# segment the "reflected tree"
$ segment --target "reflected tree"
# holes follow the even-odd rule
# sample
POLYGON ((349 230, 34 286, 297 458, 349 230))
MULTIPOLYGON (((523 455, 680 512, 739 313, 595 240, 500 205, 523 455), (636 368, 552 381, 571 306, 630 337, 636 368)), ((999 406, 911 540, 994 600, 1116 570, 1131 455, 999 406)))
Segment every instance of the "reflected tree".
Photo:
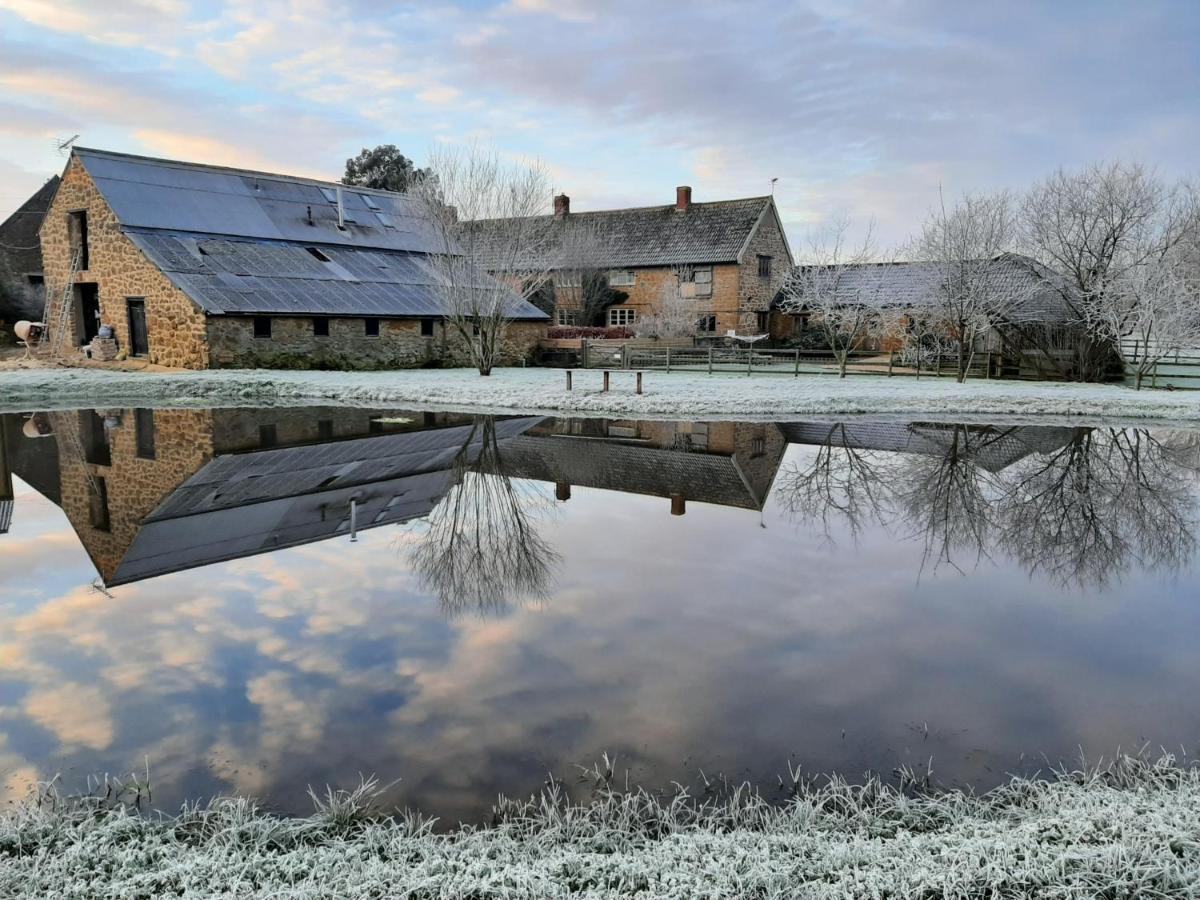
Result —
POLYGON ((791 463, 781 472, 777 482, 776 499, 791 519, 800 524, 820 527, 828 540, 836 524, 843 523, 856 541, 865 525, 884 522, 890 499, 884 469, 886 464, 877 452, 854 447, 844 423, 830 425, 827 436, 806 464, 791 463))
POLYGON ((1103 587, 1135 564, 1147 569, 1177 570, 1192 559, 1196 548, 1196 464, 1192 442, 1165 440, 1143 429, 1077 429, 1069 442, 1057 451, 1023 460, 1006 472, 1004 497, 999 504, 1003 548, 1032 572, 1044 572, 1058 582, 1103 587))
POLYGON ((904 455, 893 476, 898 513, 924 541, 923 565, 932 560, 935 569, 944 563, 959 569, 954 557, 964 553, 973 555, 976 562, 988 556, 987 544, 993 524, 992 493, 989 489, 992 476, 982 464, 983 454, 1004 440, 1007 432, 958 424, 914 426, 923 442, 942 451, 904 455))
POLYGON ((412 565, 426 587, 436 596, 445 613, 454 616, 469 612, 484 614, 504 612, 513 600, 545 600, 559 556, 538 531, 539 519, 552 505, 537 487, 515 481, 506 474, 494 417, 476 417, 465 442, 453 460, 450 487, 428 518, 428 528, 417 541, 412 552, 412 565))

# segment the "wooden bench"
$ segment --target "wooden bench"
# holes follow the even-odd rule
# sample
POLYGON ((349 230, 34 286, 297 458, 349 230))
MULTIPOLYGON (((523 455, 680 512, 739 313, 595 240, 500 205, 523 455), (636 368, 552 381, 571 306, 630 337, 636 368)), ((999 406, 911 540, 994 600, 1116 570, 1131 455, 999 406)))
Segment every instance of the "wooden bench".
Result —
MULTIPOLYGON (((627 372, 636 376, 635 382, 637 395, 643 394, 643 372, 639 370, 617 370, 620 372, 627 372)), ((610 389, 610 380, 613 370, 606 369, 602 371, 602 388, 601 392, 608 392, 610 389)), ((573 378, 574 370, 567 369, 565 373, 566 377, 566 391, 573 391, 573 378)))

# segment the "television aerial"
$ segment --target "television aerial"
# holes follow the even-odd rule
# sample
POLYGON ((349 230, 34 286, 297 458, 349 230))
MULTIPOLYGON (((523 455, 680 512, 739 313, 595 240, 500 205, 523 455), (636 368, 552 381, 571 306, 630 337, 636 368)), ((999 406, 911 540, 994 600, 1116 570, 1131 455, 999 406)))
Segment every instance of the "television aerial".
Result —
POLYGON ((75 142, 80 138, 80 134, 76 134, 68 139, 55 139, 55 150, 61 155, 65 155, 67 151, 69 151, 75 142))

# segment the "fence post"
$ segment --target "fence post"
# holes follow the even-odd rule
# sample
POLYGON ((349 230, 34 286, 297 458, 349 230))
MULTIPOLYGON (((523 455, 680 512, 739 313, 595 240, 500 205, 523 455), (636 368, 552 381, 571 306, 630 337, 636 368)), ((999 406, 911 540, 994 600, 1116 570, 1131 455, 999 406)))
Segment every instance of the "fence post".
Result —
POLYGON ((800 361, 800 349, 796 348, 795 352, 794 363, 794 377, 798 377, 799 373, 800 361))
POLYGON ((566 374, 566 389, 568 392, 572 391, 572 371, 568 369, 565 374, 566 374))
POLYGON ((606 368, 603 372, 603 383, 602 392, 608 392, 610 388, 610 370, 606 368))
POLYGON ((666 349, 666 372, 669 373, 671 368, 671 349, 669 345, 666 349))
POLYGON ((712 375, 713 369, 713 347, 710 345, 708 348, 707 360, 707 364, 708 374, 712 375))
POLYGON ((628 343, 623 343, 621 350, 621 363, 622 369, 629 369, 629 354, 630 349, 628 343))
POLYGON ((752 372, 753 360, 753 349, 752 345, 747 344, 748 354, 747 375, 750 375, 752 372))
POLYGON ((643 372, 639 371, 636 374, 636 393, 639 395, 643 394, 643 372))
POLYGON ((589 368, 589 341, 587 338, 583 338, 581 342, 582 352, 581 354, 582 358, 582 368, 589 368))

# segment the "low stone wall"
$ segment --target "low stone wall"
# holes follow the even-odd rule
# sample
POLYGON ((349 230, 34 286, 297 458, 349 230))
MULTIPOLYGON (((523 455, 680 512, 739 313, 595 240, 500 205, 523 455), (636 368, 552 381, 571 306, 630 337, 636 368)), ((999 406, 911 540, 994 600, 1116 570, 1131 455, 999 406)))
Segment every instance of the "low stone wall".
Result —
MULTIPOLYGON (((211 365, 215 368, 260 368, 348 370, 391 369, 471 365, 467 349, 451 327, 440 321, 434 321, 432 336, 422 335, 420 319, 380 320, 379 336, 366 336, 363 318, 329 318, 329 336, 315 336, 312 318, 273 317, 270 338, 255 338, 252 317, 209 317, 208 324, 208 346, 211 365)), ((513 365, 529 359, 537 343, 546 333, 545 323, 522 323, 511 324, 506 335, 502 364, 513 365)))

